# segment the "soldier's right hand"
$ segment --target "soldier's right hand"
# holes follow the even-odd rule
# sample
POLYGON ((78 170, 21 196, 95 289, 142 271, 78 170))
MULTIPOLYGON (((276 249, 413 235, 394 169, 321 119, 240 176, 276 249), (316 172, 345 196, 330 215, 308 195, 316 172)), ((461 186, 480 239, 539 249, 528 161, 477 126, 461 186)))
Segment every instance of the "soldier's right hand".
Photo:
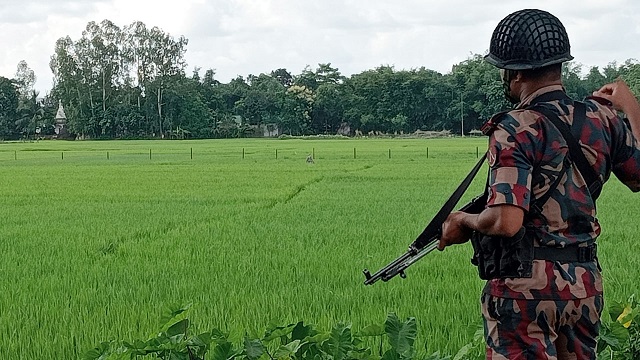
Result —
POLYGON ((639 110, 640 106, 636 98, 626 83, 622 80, 619 80, 605 85, 598 90, 593 92, 593 96, 596 96, 604 98, 610 101, 615 109, 623 112, 626 114, 639 110))

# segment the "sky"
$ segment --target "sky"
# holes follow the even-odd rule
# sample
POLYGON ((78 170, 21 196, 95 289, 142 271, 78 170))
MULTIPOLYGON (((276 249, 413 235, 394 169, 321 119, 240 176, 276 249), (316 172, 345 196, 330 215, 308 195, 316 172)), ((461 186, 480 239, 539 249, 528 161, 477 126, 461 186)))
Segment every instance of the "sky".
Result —
POLYGON ((622 63, 629 59, 640 60, 640 0, 593 0, 571 1, 547 0, 341 0, 135 0, 0 0, 0 76, 14 78, 19 60, 25 60, 37 77, 36 89, 43 95, 51 90, 53 77, 49 63, 57 39, 68 36, 74 41, 79 39, 88 22, 108 19, 121 28, 135 21, 143 21, 149 28, 156 26, 175 37, 184 36, 189 40, 185 57, 188 75, 196 67, 215 70, 217 80, 225 83, 239 75, 267 73, 283 67, 296 76, 308 65, 314 70, 319 63, 330 63, 346 77, 382 65, 392 65, 397 70, 425 67, 444 74, 450 72, 452 65, 462 62, 474 54, 486 54, 491 35, 498 22, 511 12, 526 8, 537 8, 551 12, 562 21, 570 38, 572 55, 587 71, 590 66, 603 67, 612 62, 622 63))

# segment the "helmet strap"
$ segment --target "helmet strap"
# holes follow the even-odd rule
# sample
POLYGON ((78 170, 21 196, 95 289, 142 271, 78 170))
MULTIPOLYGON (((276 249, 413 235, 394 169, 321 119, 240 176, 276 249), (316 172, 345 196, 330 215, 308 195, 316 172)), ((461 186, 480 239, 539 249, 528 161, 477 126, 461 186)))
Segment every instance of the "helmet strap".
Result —
POLYGON ((511 90, 510 86, 511 82, 517 75, 517 71, 513 70, 505 69, 500 69, 500 72, 505 98, 513 104, 519 103, 520 99, 515 97, 511 95, 511 90))

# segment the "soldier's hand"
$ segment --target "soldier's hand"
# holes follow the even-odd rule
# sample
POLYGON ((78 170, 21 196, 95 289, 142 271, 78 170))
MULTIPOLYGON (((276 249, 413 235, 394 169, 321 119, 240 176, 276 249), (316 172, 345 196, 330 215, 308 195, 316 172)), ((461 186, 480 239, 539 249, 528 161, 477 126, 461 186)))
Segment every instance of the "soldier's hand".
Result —
POLYGON ((610 101, 615 109, 628 114, 630 112, 636 110, 639 105, 633 93, 623 80, 618 80, 613 83, 607 84, 598 90, 593 92, 593 95, 604 98, 610 101))
POLYGON ((442 225, 442 235, 438 244, 438 250, 442 251, 447 246, 455 244, 461 244, 467 242, 470 238, 473 232, 472 229, 468 228, 463 225, 464 218, 470 214, 458 211, 450 214, 442 225))

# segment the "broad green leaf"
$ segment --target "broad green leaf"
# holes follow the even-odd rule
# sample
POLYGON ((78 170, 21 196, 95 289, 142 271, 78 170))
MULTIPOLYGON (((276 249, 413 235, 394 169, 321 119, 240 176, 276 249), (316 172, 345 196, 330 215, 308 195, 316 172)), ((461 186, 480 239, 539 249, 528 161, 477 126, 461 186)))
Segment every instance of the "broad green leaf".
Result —
POLYGON ((188 304, 183 306, 175 305, 170 307, 168 311, 164 314, 162 316, 160 320, 161 324, 161 328, 165 326, 172 320, 177 316, 188 310, 191 306, 192 304, 190 303, 188 304))
POLYGON ((331 333, 318 333, 317 335, 311 336, 305 338, 304 341, 308 343, 320 344, 327 340, 331 337, 331 333))
POLYGON ((617 322, 613 322, 610 326, 611 333, 621 344, 624 343, 628 342, 629 338, 629 330, 626 328, 621 324, 617 322))
POLYGON ((185 353, 181 352, 170 352, 169 355, 168 360, 190 360, 190 356, 188 352, 185 353))
POLYGON ((326 341, 324 349, 330 356, 331 354, 333 360, 343 360, 347 357, 347 353, 353 348, 351 330, 349 325, 343 324, 338 324, 332 329, 331 333, 330 338, 326 341))
POLYGON ((212 341, 216 342, 217 343, 222 343, 227 342, 228 334, 223 333, 223 332, 218 329, 213 329, 210 334, 212 341))
POLYGON ((244 353, 248 359, 258 359, 264 352, 264 347, 259 339, 250 339, 246 335, 244 338, 244 353))
POLYGON ((234 358, 236 355, 234 351, 231 343, 229 341, 220 343, 212 350, 211 355, 211 360, 226 360, 234 358))
POLYGON ((393 349, 388 349, 383 355, 381 359, 382 360, 400 360, 400 357, 398 353, 393 349))
POLYGON ((401 322, 394 313, 390 313, 385 324, 385 330, 389 338, 389 341, 393 349, 403 358, 408 358, 413 357, 414 350, 413 345, 417 335, 417 326, 415 318, 408 318, 406 322, 401 322))
POLYGON ((623 344, 628 341, 629 335, 628 329, 624 328, 619 322, 613 322, 607 325, 603 324, 598 339, 598 347, 603 350, 606 346, 610 346, 614 350, 620 350, 623 344))
POLYGON ((292 331, 291 336, 292 340, 302 340, 309 336, 315 335, 314 333, 315 331, 311 325, 306 326, 302 323, 304 322, 300 322, 295 325, 295 326, 292 331))
POLYGON ((108 358, 111 353, 111 342, 103 342, 93 349, 89 350, 82 358, 84 360, 104 360, 108 358))
POLYGON ((207 332, 206 332, 195 336, 194 336, 188 339, 187 344, 188 346, 192 346, 203 347, 209 346, 212 341, 211 333, 207 332))
POLYGON ((470 351, 473 347, 473 344, 469 343, 461 348, 456 354, 453 359, 454 360, 462 360, 467 359, 467 357, 470 351))
POLYGON ((168 337, 173 337, 177 335, 186 335, 189 325, 189 321, 188 319, 184 319, 172 325, 167 329, 166 333, 168 337))
POLYGON ((290 334, 293 330, 296 325, 297 324, 288 324, 290 325, 282 326, 273 326, 269 328, 266 330, 262 340, 264 342, 268 342, 274 339, 290 334))
POLYGON ((277 350, 274 356, 279 359, 282 358, 286 358, 295 357, 296 352, 298 351, 301 345, 301 341, 299 340, 295 340, 285 345, 280 346, 277 350))
POLYGON ((356 335, 366 337, 375 336, 381 336, 385 334, 385 326, 382 324, 373 324, 367 326, 363 329, 356 335))
POLYGON ((625 306, 625 304, 614 300, 612 300, 610 304, 608 306, 608 311, 610 315, 611 319, 617 319, 624 310, 625 306))

